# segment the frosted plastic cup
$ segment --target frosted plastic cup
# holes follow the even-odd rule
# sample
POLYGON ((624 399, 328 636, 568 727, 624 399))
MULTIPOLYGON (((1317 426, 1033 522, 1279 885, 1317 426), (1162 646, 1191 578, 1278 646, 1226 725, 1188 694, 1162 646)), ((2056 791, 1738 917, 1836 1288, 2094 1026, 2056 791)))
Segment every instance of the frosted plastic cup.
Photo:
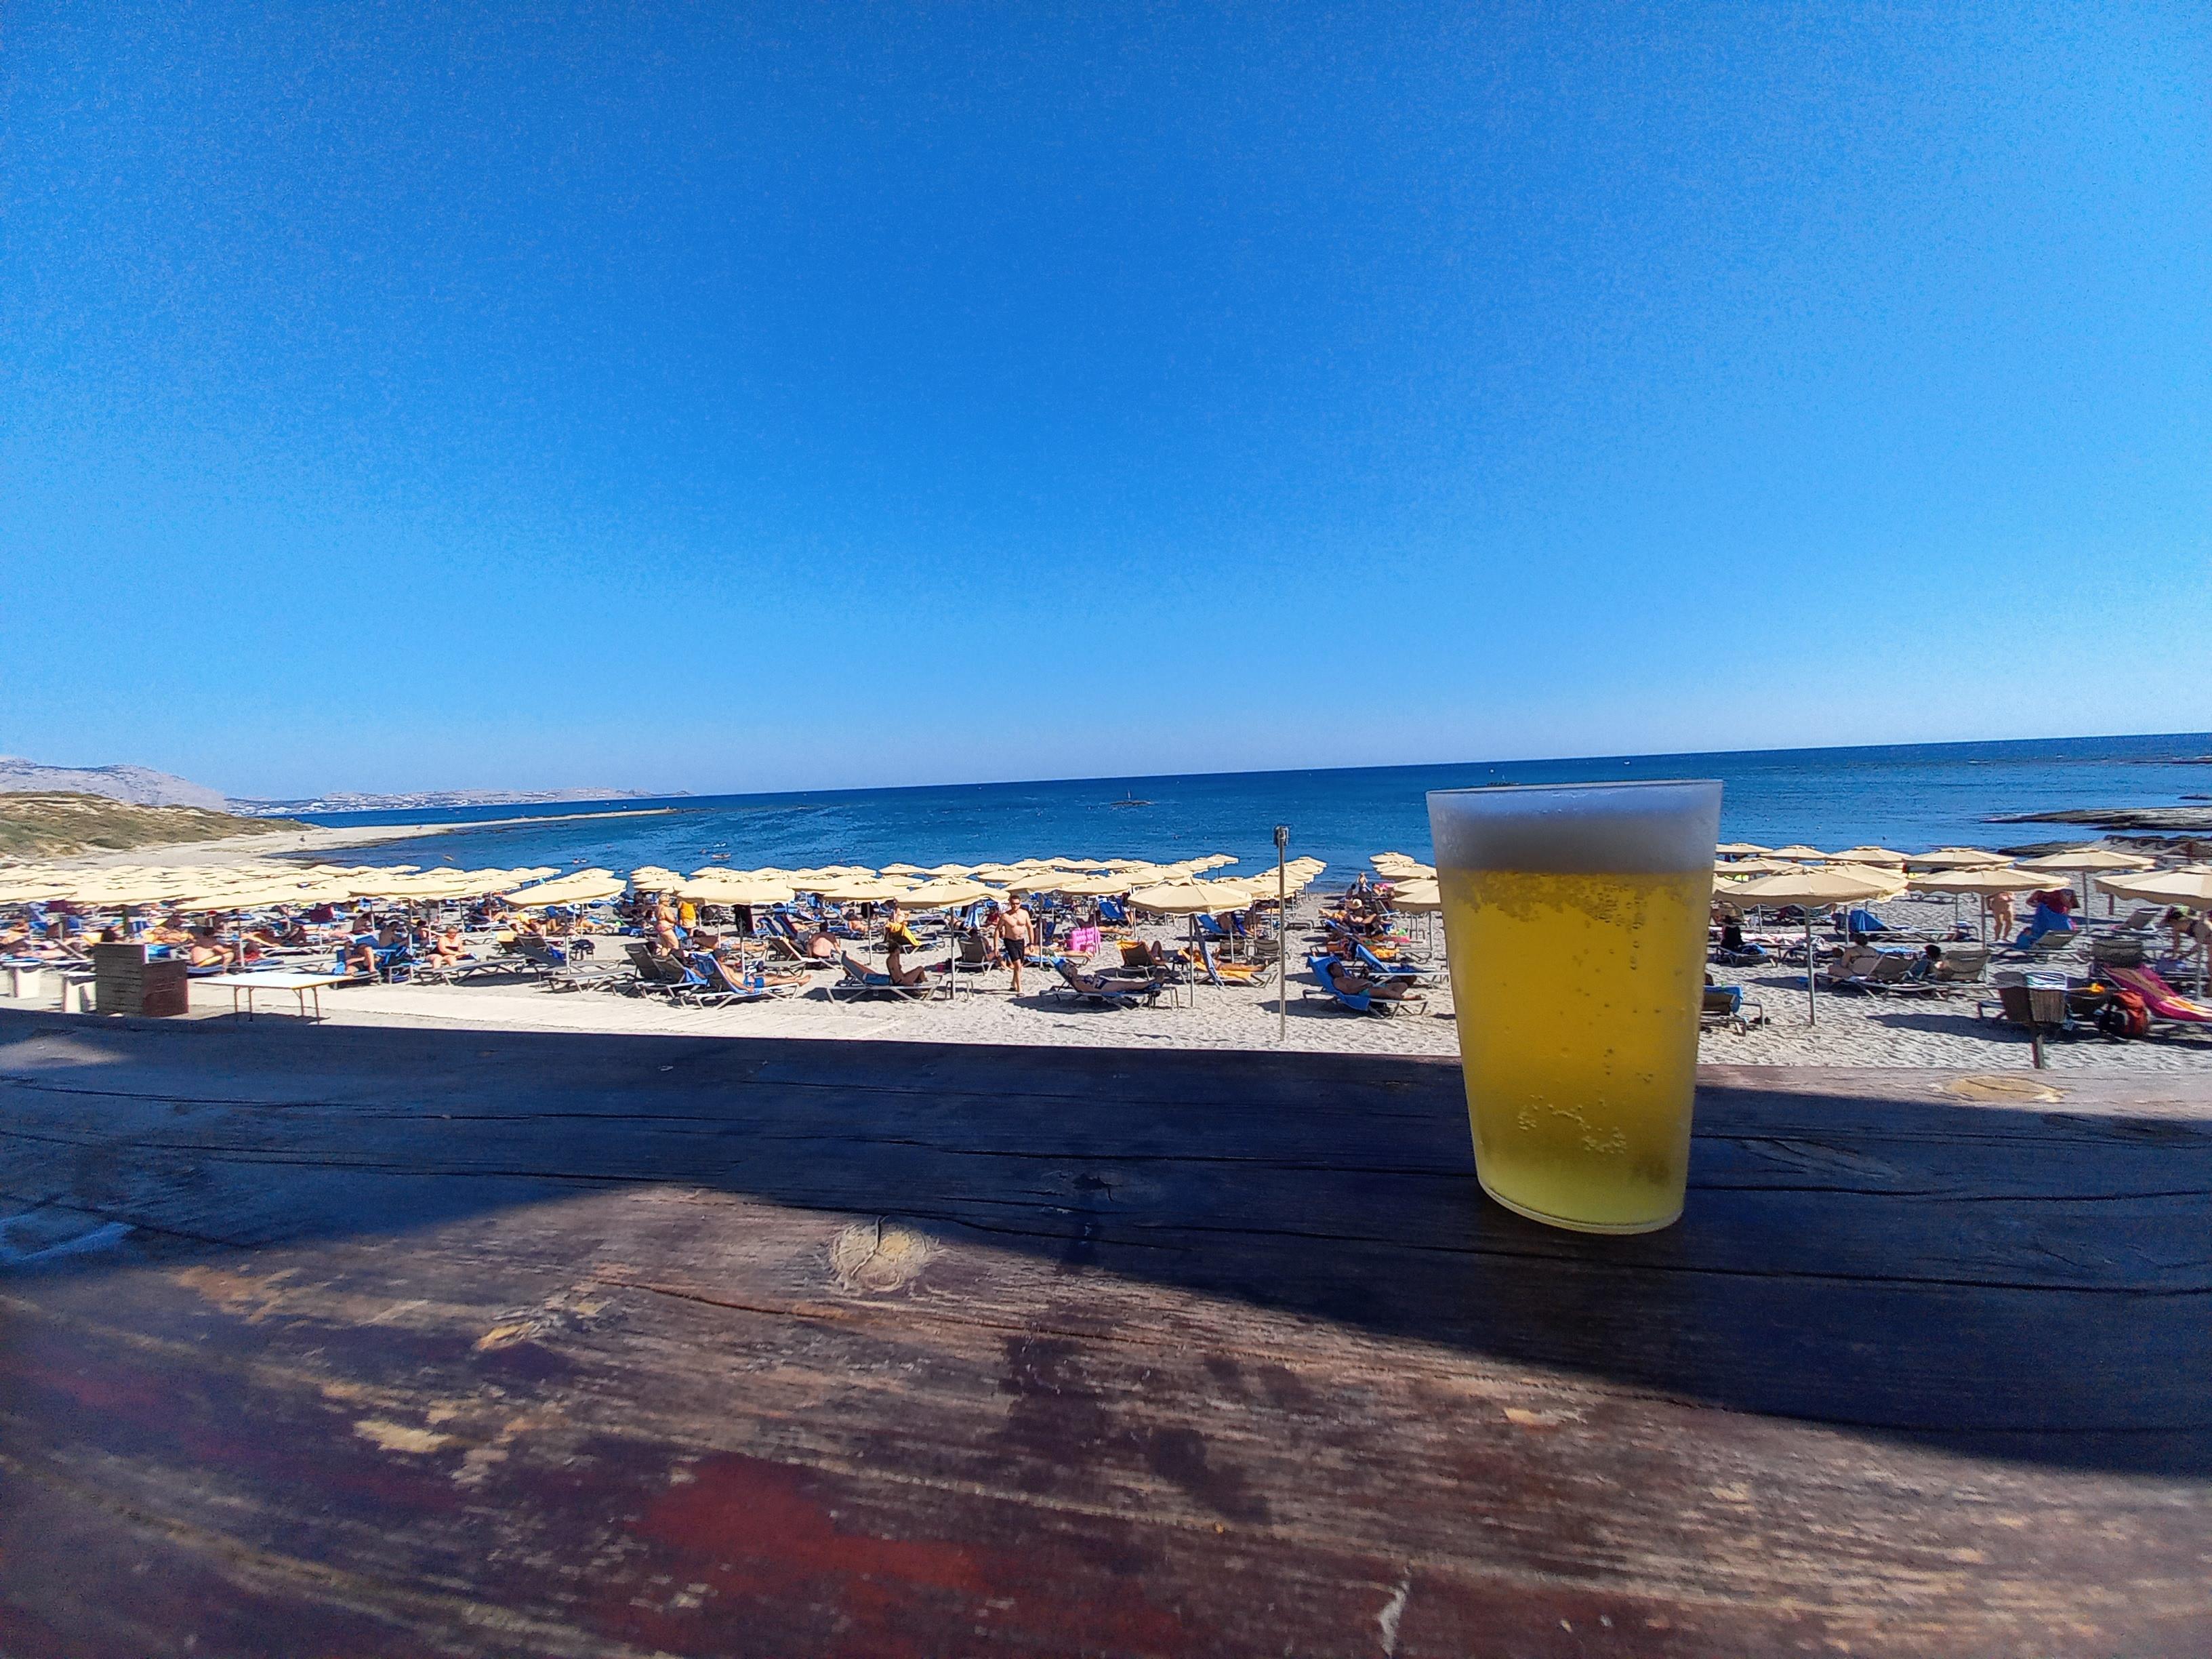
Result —
POLYGON ((1686 1182, 1702 989, 1722 787, 1716 780, 1443 790, 1427 795, 1478 1177, 1486 1192, 1505 1206, 1540 1223, 1584 1231, 1627 1234, 1663 1229, 1680 1216, 1686 1182))

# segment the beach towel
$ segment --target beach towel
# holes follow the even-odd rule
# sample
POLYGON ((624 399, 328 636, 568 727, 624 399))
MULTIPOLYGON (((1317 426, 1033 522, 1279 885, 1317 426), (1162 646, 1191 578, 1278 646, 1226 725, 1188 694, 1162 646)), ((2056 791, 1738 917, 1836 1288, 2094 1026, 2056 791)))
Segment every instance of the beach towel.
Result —
POLYGON ((1419 978, 1420 970, 1407 965, 1386 963, 1374 954, 1366 944, 1354 940, 1353 947, 1359 960, 1381 977, 1419 978))
POLYGON ((2106 970, 2115 983, 2140 998, 2149 1018, 2171 1023, 2212 1024, 2212 1006, 2181 995, 2153 969, 2110 966, 2106 970))
POLYGON ((2139 1038, 2148 1035, 2151 1023, 2145 999, 2135 990, 2122 988, 2112 993, 2106 1004, 2097 1014, 2097 1025, 2100 1031, 2117 1038, 2139 1038))

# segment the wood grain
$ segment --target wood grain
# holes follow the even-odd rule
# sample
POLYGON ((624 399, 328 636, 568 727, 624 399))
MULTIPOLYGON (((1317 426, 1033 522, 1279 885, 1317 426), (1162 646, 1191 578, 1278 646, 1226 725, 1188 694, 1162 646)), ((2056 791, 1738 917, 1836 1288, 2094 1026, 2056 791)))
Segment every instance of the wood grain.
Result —
POLYGON ((2201 1654, 2212 1649, 2212 1079, 2060 1080, 2058 1101, 1975 1101, 1940 1074, 1717 1069, 1705 1074, 1686 1222, 1644 1239, 1589 1240, 1536 1228, 1480 1199, 1454 1067, 1413 1060, 110 1023, 0 1014, 0 1650, 10 1655, 331 1654, 2201 1654))

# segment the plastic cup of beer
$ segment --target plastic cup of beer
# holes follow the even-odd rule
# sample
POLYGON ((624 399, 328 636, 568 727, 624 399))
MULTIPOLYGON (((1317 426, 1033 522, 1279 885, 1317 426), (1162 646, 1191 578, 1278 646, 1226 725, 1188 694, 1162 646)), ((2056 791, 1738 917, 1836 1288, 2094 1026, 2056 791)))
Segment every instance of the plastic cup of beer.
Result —
POLYGON ((1686 1190, 1703 980, 1722 787, 1715 780, 1439 790, 1427 795, 1445 923, 1447 951, 1478 1175, 1484 1190, 1506 1207, 1543 1224, 1589 1232, 1632 1233, 1661 1230, 1680 1218, 1686 1190))

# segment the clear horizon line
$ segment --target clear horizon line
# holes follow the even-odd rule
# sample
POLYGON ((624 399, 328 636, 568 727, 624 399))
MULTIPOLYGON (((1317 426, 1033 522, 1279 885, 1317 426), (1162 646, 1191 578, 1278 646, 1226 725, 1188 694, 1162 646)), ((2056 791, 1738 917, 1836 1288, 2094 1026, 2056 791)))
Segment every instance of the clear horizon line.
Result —
MULTIPOLYGON (((1558 755, 1447 761, 1398 762, 1382 764, 1229 769, 1209 771, 1081 775, 1046 777, 1000 777, 887 785, 862 785, 748 790, 658 792, 635 789, 619 795, 576 796, 575 800, 701 800, 845 794, 866 794, 950 789, 1091 783, 1134 783, 1186 778, 1252 777, 1283 774, 1412 770, 1479 766, 1548 764, 1577 762, 1604 763, 1674 758, 1728 758, 1789 754, 1849 753, 1902 749, 1940 749, 2087 742, 2122 738, 2200 738, 2212 743, 2212 730, 2170 732, 2132 732, 2039 735, 2021 738, 1952 739, 1930 742, 1784 746, 1735 750, 1646 750, 1595 755, 1558 755)), ((473 793, 463 787, 433 786, 410 789, 326 791, 320 793, 380 795, 473 793)), ((251 797, 226 794, 227 800, 251 805, 310 799, 315 797, 251 797)), ((558 787, 509 787, 482 790, 483 794, 560 793, 558 787)))

